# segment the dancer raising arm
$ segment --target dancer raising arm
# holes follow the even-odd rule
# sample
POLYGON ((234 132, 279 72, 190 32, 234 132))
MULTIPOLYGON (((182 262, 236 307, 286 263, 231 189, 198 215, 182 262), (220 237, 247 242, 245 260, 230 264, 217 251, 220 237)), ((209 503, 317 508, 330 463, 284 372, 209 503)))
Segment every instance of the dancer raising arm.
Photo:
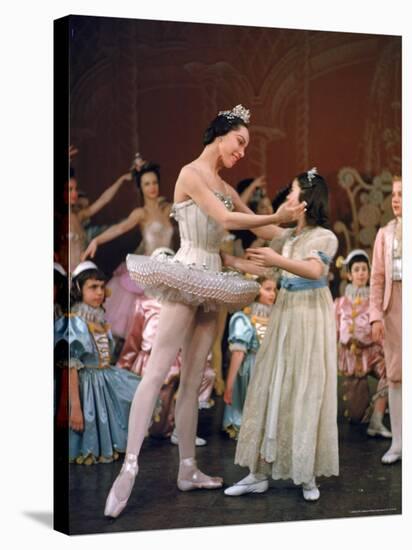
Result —
MULTIPOLYGON (((244 156, 249 140, 248 124, 249 112, 240 105, 231 110, 219 113, 207 129, 204 136, 204 149, 197 159, 182 168, 175 187, 173 212, 179 226, 182 245, 173 259, 128 255, 127 262, 129 271, 134 279, 153 295, 158 295, 164 301, 160 315, 158 329, 145 376, 135 395, 130 413, 127 452, 124 464, 110 491, 105 508, 105 515, 117 517, 127 504, 138 470, 138 456, 160 388, 168 371, 178 352, 182 348, 182 366, 179 392, 176 407, 176 426, 179 444, 180 463, 177 482, 179 489, 184 491, 199 488, 211 489, 221 487, 223 480, 218 477, 211 477, 198 470, 195 458, 195 441, 198 413, 197 398, 203 367, 214 339, 217 310, 222 304, 236 309, 251 302, 258 291, 258 284, 233 273, 222 273, 222 263, 219 251, 225 228, 255 228, 269 224, 281 223, 299 216, 305 205, 283 205, 278 213, 263 216, 233 211, 241 202, 237 194, 218 176, 221 168, 231 168, 244 156)), ((253 269, 253 263, 243 259, 243 267, 253 269)), ((263 270, 254 268, 259 275, 263 270)))
MULTIPOLYGON (((82 257, 83 260, 94 257, 99 247, 116 239, 135 228, 140 230, 142 238, 136 253, 149 255, 156 249, 160 247, 171 247, 173 238, 173 226, 170 219, 171 204, 164 197, 160 196, 160 166, 154 162, 138 161, 133 171, 142 206, 136 206, 130 213, 127 218, 115 224, 93 239, 90 243, 82 257)), ((136 300, 143 290, 131 280, 124 260, 117 268, 108 284, 111 294, 106 303, 106 316, 111 328, 114 337, 126 339, 128 331, 133 321, 136 300)))

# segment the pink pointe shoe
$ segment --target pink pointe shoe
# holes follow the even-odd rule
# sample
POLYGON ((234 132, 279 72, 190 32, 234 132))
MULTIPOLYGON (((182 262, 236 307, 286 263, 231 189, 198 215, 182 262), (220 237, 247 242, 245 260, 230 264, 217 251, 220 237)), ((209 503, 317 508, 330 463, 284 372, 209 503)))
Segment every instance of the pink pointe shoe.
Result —
POLYGON ((104 513, 105 516, 114 518, 118 517, 125 507, 129 498, 138 472, 137 455, 128 453, 126 456, 122 467, 119 474, 114 482, 107 498, 104 513))
POLYGON ((210 477, 203 473, 197 468, 197 464, 194 458, 181 459, 180 464, 177 485, 180 491, 188 491, 198 489, 216 489, 222 487, 223 481, 222 477, 210 477))

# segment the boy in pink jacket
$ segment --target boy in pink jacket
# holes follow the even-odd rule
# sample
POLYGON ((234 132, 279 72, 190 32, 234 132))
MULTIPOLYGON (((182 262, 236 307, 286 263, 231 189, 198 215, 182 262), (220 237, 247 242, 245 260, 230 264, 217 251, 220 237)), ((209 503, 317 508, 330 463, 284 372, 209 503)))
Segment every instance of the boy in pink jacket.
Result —
POLYGON ((372 326, 372 337, 374 341, 378 341, 384 337, 384 349, 387 377, 389 385, 389 409, 392 431, 392 443, 388 451, 383 456, 381 461, 385 464, 391 464, 401 459, 402 455, 402 178, 394 175, 392 190, 392 207, 395 218, 378 231, 374 246, 370 287, 370 322, 372 326))

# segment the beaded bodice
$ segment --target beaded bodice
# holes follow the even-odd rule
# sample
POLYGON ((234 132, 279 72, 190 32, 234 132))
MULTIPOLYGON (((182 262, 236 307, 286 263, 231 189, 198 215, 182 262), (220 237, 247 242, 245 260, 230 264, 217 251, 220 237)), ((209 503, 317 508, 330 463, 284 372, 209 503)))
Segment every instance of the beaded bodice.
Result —
MULTIPOLYGON (((178 223, 181 242, 181 246, 175 257, 176 260, 186 264, 194 264, 216 270, 221 270, 221 261, 219 253, 220 247, 225 234, 225 229, 211 217, 204 213, 198 205, 191 199, 182 202, 173 204, 172 214, 178 223)), ((230 196, 226 196, 218 192, 214 192, 217 197, 222 201, 227 209, 231 211, 234 207, 230 196)))

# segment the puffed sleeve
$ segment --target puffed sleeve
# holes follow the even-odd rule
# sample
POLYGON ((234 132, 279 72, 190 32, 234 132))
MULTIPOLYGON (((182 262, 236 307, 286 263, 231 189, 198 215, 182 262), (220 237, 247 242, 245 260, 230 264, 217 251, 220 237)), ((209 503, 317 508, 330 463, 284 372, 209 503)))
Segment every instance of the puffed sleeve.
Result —
POLYGON ((63 368, 67 367, 69 354, 68 347, 68 341, 67 337, 68 331, 68 320, 67 316, 61 316, 54 321, 54 360, 55 366, 59 368, 63 368))
POLYGON ((54 325, 54 345, 55 347, 63 341, 69 342, 67 337, 68 333, 68 319, 66 316, 62 316, 55 320, 54 325))
POLYGON ((85 367, 82 361, 82 357, 86 354, 93 354, 94 350, 91 338, 87 324, 84 320, 77 316, 69 316, 67 321, 66 330, 62 337, 65 340, 69 343, 69 367, 79 369, 85 367))
POLYGON ((229 329, 229 335, 228 339, 230 351, 240 351, 247 352, 251 344, 253 338, 254 330, 250 320, 243 312, 237 312, 230 318, 229 329))
POLYGON ((338 245, 338 240, 333 232, 325 229, 324 229, 315 235, 314 235, 312 239, 308 240, 307 247, 304 251, 303 259, 309 259, 313 258, 321 261, 324 265, 328 267, 337 251, 338 245))

